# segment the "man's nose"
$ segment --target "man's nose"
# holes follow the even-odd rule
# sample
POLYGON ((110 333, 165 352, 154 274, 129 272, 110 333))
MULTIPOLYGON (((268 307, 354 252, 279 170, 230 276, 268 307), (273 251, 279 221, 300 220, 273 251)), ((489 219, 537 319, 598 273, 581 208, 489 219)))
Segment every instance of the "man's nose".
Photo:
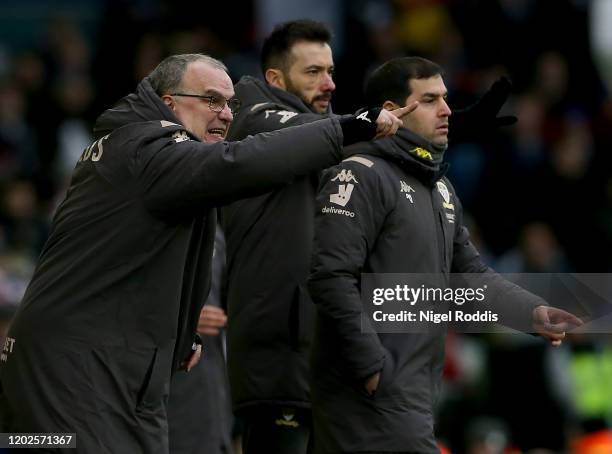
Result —
POLYGON ((233 122, 233 114, 231 110, 227 104, 226 104, 222 110, 219 114, 219 118, 223 120, 231 122, 232 120, 233 122))
POLYGON ((321 87, 321 91, 326 92, 330 92, 335 90, 336 86, 332 78, 331 74, 327 73, 323 76, 323 79, 321 87))
POLYGON ((440 112, 440 116, 447 117, 451 115, 452 113, 451 109, 450 108, 445 100, 442 100, 442 104, 440 112))

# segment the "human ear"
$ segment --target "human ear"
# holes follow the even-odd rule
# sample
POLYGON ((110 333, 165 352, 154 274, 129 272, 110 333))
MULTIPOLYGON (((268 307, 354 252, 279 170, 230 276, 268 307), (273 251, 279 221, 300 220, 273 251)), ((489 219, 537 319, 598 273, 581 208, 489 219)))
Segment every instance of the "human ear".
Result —
POLYGON ((390 111, 398 109, 400 106, 394 102, 389 100, 387 100, 383 103, 382 108, 390 111))
POLYGON ((164 103, 165 104, 173 111, 175 110, 173 98, 169 95, 163 95, 161 98, 164 103))
POLYGON ((265 73, 265 78, 268 84, 277 88, 284 90, 286 90, 286 85, 284 79, 284 75, 282 71, 278 69, 268 68, 265 73))

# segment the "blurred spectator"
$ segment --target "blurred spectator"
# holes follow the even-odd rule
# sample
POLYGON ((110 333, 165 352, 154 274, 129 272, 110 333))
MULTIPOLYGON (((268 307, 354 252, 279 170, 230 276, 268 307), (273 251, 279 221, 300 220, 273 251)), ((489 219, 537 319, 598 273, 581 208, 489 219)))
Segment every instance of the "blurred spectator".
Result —
POLYGON ((511 250, 500 257, 496 264, 495 269, 501 273, 541 273, 564 272, 569 271, 569 265, 562 250, 559 245, 554 233, 547 224, 539 222, 533 222, 528 224, 523 228, 521 233, 518 247, 511 250))
POLYGON ((393 0, 396 7, 395 22, 395 32, 401 45, 407 53, 421 56, 438 61, 438 52, 443 49, 443 45, 450 41, 447 36, 454 34, 454 26, 447 7, 448 1, 410 0, 393 0))
POLYGON ((4 244, 6 251, 21 253, 33 260, 38 256, 47 237, 48 232, 46 220, 42 219, 38 210, 38 201, 35 189, 30 181, 23 179, 7 182, 1 193, 0 220, 4 236, 4 244))
POLYGON ((262 42, 265 37, 269 35, 276 24, 290 20, 303 19, 311 19, 326 24, 330 29, 334 31, 333 48, 334 53, 342 55, 344 43, 343 14, 344 13, 342 0, 312 0, 305 2, 298 0, 255 0, 255 14, 257 38, 258 44, 262 42))
POLYGON ((545 105, 537 94, 533 93, 525 93, 517 98, 516 105, 516 114, 518 118, 518 122, 514 131, 515 137, 513 151, 514 159, 518 166, 518 171, 522 173, 526 173, 530 174, 539 169, 546 159, 548 151, 545 139, 542 135, 546 110, 545 105))
POLYGON ((34 269, 35 264, 33 260, 26 255, 12 252, 0 255, 0 305, 4 305, 5 313, 13 312, 13 310, 21 300, 24 294, 34 269))
POLYGON ((56 90, 57 103, 63 118, 57 127, 57 138, 58 150, 54 160, 55 180, 56 184, 60 184, 70 177, 75 166, 84 149, 91 144, 93 140, 90 127, 87 121, 87 111, 93 99, 93 90, 89 77, 75 74, 70 76, 65 76, 57 81, 56 90))
POLYGON ((549 51, 544 53, 539 56, 536 62, 536 71, 534 89, 549 110, 552 110, 563 103, 566 99, 569 89, 569 78, 568 63, 565 58, 558 52, 553 52, 549 51))
POLYGON ((509 431, 505 424, 501 420, 493 418, 482 417, 471 421, 466 430, 466 454, 504 454, 510 443, 510 436, 509 431))
POLYGON ((13 175, 21 175, 32 176, 37 168, 36 145, 34 141, 33 132, 25 117, 26 107, 24 96, 16 84, 6 81, 0 82, 0 179, 9 178, 13 175))
POLYGON ((59 78, 76 74, 87 74, 90 70, 90 53, 89 46, 79 28, 78 24, 73 21, 70 17, 61 15, 56 17, 52 20, 48 31, 47 42, 49 57, 51 61, 55 77, 59 78))

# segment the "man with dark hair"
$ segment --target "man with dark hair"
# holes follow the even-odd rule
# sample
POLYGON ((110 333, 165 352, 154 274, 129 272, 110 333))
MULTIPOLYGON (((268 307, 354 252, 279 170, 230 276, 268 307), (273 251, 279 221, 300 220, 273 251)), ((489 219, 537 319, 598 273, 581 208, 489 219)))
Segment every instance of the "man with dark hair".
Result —
MULTIPOLYGON (((220 218, 227 242, 228 367, 234 411, 244 422, 243 447, 245 454, 268 453, 302 454, 306 452, 310 435, 309 359, 314 309, 306 288, 310 259, 317 174, 297 178, 292 184, 261 196, 242 200, 223 209, 220 218)), ((331 32, 322 24, 307 19, 279 24, 264 42, 261 59, 265 82, 246 75, 234 88, 243 106, 229 132, 230 140, 240 140, 249 135, 316 121, 331 115, 330 100, 335 87, 333 80, 334 65, 330 45, 331 32)))
POLYGON ((180 367, 191 369, 201 353, 195 337, 198 318, 209 289, 217 206, 288 183, 302 175, 330 166, 341 158, 341 145, 395 132, 404 109, 393 114, 368 111, 365 116, 333 119, 230 143, 224 140, 237 105, 232 82, 222 63, 202 54, 169 56, 125 98, 98 118, 94 130, 96 141, 84 151, 75 168, 67 195, 55 214, 52 229, 35 272, 10 329, 0 359, 0 376, 3 392, 0 396, 0 432, 76 433, 76 443, 80 453, 168 453, 167 398, 171 374, 180 367))
MULTIPOLYGON (((316 453, 439 453, 434 437, 433 405, 438 395, 444 358, 445 326, 431 324, 428 328, 409 333, 375 333, 370 318, 364 317, 361 295, 362 273, 423 273, 434 276, 437 284, 448 288, 451 273, 473 273, 499 301, 494 303, 503 322, 512 321, 514 326, 537 331, 554 345, 559 345, 569 324, 580 325, 581 321, 567 312, 546 306, 542 299, 501 278, 482 262, 464 225, 461 204, 445 174, 444 154, 448 143, 450 109, 446 103, 447 91, 438 65, 421 57, 392 59, 376 70, 367 81, 366 94, 371 104, 382 104, 385 110, 418 103, 417 108, 403 120, 404 125, 393 138, 382 140, 374 145, 358 144, 351 148, 351 157, 325 172, 317 199, 313 259, 309 289, 317 308, 317 318, 312 367, 312 399, 316 453)), ((422 278, 413 274, 411 287, 420 287, 422 278)))
MULTIPOLYGON (((442 76, 443 72, 442 67, 431 61, 423 58, 415 57, 406 57, 392 60, 381 66, 368 77, 365 87, 365 97, 368 103, 372 105, 383 105, 386 101, 391 100, 397 104, 403 104, 406 98, 411 94, 412 90, 411 85, 406 81, 427 79, 437 76, 442 76)), ((451 117, 449 111, 447 117, 451 117)))
MULTIPOLYGON (((294 180, 293 184, 261 196, 242 200, 223 209, 221 222, 226 236, 228 260, 228 366, 234 411, 244 419, 246 430, 243 446, 247 452, 302 453, 306 451, 310 432, 309 360, 313 329, 314 307, 306 288, 312 246, 314 206, 318 176, 314 174, 294 180)), ((334 64, 330 44, 331 34, 325 25, 309 20, 298 20, 279 24, 264 42, 261 57, 262 71, 266 82, 249 76, 243 77, 234 88, 243 105, 229 132, 229 139, 239 140, 249 135, 311 122, 333 115, 330 104, 335 85, 333 80, 334 64)), ((508 93, 508 85, 498 86, 478 104, 483 119, 495 118, 508 93)), ((495 124, 491 123, 482 125, 491 130, 495 124)))
MULTIPOLYGON (((264 41, 261 53, 261 69, 264 76, 269 69, 280 69, 282 73, 288 75, 286 83, 291 84, 293 77, 289 74, 296 60, 300 60, 300 45, 296 49, 294 46, 299 43, 304 44, 315 43, 329 51, 329 57, 332 51, 328 49, 332 38, 331 33, 327 27, 323 24, 312 20, 299 20, 278 25, 268 38, 264 41)), ((297 87, 288 86, 287 91, 295 93, 300 91, 297 87)), ((307 105, 312 104, 312 100, 304 99, 307 105)), ((321 113, 326 113, 327 109, 317 110, 321 113)), ((266 80, 269 82, 266 75, 266 80)))

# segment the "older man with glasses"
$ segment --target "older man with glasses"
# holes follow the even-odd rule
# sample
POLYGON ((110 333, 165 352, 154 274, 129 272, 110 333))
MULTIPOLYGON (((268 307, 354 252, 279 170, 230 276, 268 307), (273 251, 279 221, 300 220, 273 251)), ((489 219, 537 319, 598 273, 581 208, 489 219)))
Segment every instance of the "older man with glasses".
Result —
MULTIPOLYGON (((342 145, 396 132, 406 108, 392 114, 370 111, 368 116, 325 120, 309 125, 229 143, 223 140, 232 121, 234 88, 223 63, 202 54, 188 54, 168 57, 130 94, 100 116, 95 125, 95 141, 85 149, 76 166, 68 192, 54 217, 51 233, 9 333, 0 362, 0 432, 74 433, 79 453, 168 453, 167 396, 171 374, 182 367, 188 370, 197 362, 200 351, 195 334, 201 307, 208 293, 216 222, 216 207, 244 196, 254 195, 340 161, 342 145)), ((69 447, 51 438, 45 447, 59 452, 69 447)))

